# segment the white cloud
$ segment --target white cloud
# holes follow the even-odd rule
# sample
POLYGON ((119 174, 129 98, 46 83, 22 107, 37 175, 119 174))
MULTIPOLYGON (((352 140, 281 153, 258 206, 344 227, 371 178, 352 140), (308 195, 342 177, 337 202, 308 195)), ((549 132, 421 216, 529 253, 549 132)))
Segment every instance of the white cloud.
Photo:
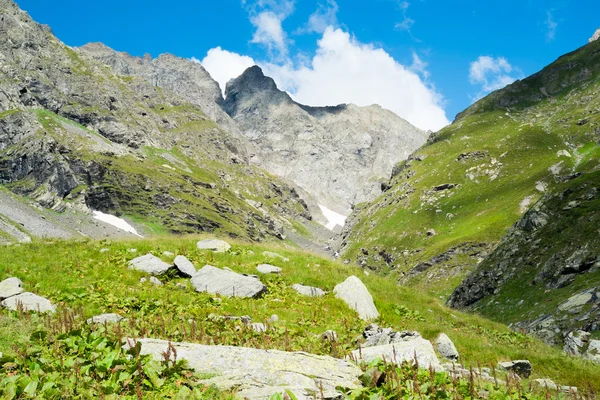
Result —
POLYGON ((411 28, 416 21, 407 16, 407 10, 411 4, 406 1, 398 1, 398 7, 402 10, 403 16, 403 21, 395 24, 395 29, 401 31, 407 31, 412 36, 411 28))
MULTIPOLYGON (((307 63, 293 63, 289 58, 282 63, 258 62, 266 74, 275 80, 280 89, 288 91, 295 100, 301 103, 316 106, 335 105, 343 103, 352 103, 362 106, 377 104, 394 112, 419 128, 437 130, 449 123, 441 104, 442 98, 434 89, 426 84, 412 68, 418 67, 422 73, 425 69, 425 63, 417 57, 413 62, 413 67, 407 67, 399 63, 382 49, 369 44, 360 43, 348 33, 328 26, 319 42, 316 53, 307 63)), ((213 49, 208 53, 213 55, 206 58, 212 62, 203 65, 213 76, 225 69, 218 63, 227 63, 227 57, 220 57, 223 50, 217 51, 213 49)), ((219 78, 224 81, 237 76, 219 78)))
POLYGON ((258 0, 254 2, 242 1, 250 15, 250 21, 255 28, 251 43, 261 44, 265 46, 271 58, 281 59, 286 57, 288 52, 288 44, 289 40, 286 32, 282 26, 283 21, 294 11, 294 0, 285 0, 281 1, 271 0, 258 0))
POLYGON ((310 15, 309 19, 306 25, 296 31, 297 34, 308 33, 317 33, 321 34, 325 32, 326 28, 330 26, 338 26, 337 15, 339 7, 335 0, 327 0, 327 4, 319 3, 316 11, 310 15))
POLYGON ((547 42, 550 42, 554 40, 556 35, 556 28, 557 30, 558 23, 553 20, 553 17, 551 11, 547 11, 547 18, 545 22, 544 23, 547 29, 546 34, 546 38, 547 42))
POLYGON ((220 47, 209 50, 207 54, 201 62, 195 58, 191 59, 201 63, 207 71, 211 74, 212 78, 218 82, 223 93, 225 92, 226 84, 229 80, 241 75, 246 69, 256 64, 254 60, 251 57, 242 55, 224 50, 220 47))
POLYGON ((430 74, 427 70, 428 63, 424 61, 420 58, 416 52, 412 53, 413 62, 411 66, 410 65, 410 70, 416 73, 421 74, 422 77, 427 80, 430 76, 430 74))
POLYGON ((473 100, 477 100, 492 91, 500 89, 522 77, 522 73, 518 68, 514 68, 504 57, 499 57, 495 58, 488 56, 481 56, 475 61, 470 63, 469 78, 471 84, 481 86, 480 91, 477 95, 473 97, 473 100))

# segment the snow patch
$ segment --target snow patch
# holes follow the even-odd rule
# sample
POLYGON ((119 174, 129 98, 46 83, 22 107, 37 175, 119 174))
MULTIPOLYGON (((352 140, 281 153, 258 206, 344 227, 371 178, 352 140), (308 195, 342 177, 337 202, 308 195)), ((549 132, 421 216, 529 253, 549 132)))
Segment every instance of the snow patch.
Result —
POLYGON ((135 235, 139 237, 144 237, 139 235, 135 228, 128 223, 124 220, 118 217, 100 212, 101 211, 93 211, 93 217, 96 219, 111 225, 119 229, 135 235))
POLYGON ((332 230, 338 225, 343 227, 347 218, 348 217, 335 212, 320 204, 318 205, 321 211, 328 221, 328 222, 325 226, 327 229, 332 230))

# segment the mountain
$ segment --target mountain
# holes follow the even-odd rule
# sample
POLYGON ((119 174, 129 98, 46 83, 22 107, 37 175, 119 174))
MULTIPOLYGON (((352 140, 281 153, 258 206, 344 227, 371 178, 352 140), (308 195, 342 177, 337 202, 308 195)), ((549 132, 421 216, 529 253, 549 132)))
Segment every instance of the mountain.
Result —
POLYGON ((273 79, 265 76, 259 67, 255 66, 246 70, 241 76, 227 84, 224 108, 237 124, 242 132, 255 147, 250 160, 273 173, 296 184, 307 192, 319 203, 336 212, 347 215, 355 203, 371 200, 381 192, 381 183, 387 179, 395 163, 405 159, 413 151, 425 143, 428 134, 418 129, 393 113, 378 106, 360 107, 350 104, 344 104, 332 107, 311 107, 299 104, 286 93, 278 89, 273 79))
MULTIPOLYGON (((36 23, 11 0, 0 0, 0 55, 0 183, 18 197, 12 199, 26 204, 26 211, 4 213, 4 235, 10 241, 15 239, 15 229, 20 232, 23 220, 36 211, 36 204, 60 213, 54 224, 56 229, 45 233, 33 228, 24 233, 29 236, 65 236, 57 233, 67 227, 71 235, 91 235, 76 227, 91 223, 91 210, 126 216, 147 233, 187 233, 207 231, 254 240, 284 237, 284 229, 293 230, 312 216, 294 188, 260 169, 248 164, 245 138, 216 124, 198 104, 220 99, 217 86, 204 79, 198 65, 180 65, 169 57, 164 57, 147 67, 140 67, 148 77, 160 77, 162 64, 176 64, 189 81, 204 89, 195 98, 196 104, 166 88, 158 87, 142 77, 120 75, 82 51, 70 48, 54 37, 49 28, 36 23)), ((204 107, 219 120, 219 109, 204 107)), ((29 223, 32 227, 46 215, 42 215, 29 223)))

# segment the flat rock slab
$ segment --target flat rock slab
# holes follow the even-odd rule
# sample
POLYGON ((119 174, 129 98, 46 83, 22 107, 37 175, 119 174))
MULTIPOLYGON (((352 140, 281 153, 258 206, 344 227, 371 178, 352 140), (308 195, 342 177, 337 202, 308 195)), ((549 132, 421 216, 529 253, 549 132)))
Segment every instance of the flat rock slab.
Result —
POLYGON ((374 304, 373 299, 367 288, 360 279, 355 276, 349 276, 344 282, 337 285, 334 289, 335 296, 342 300, 352 309, 356 311, 361 319, 366 320, 376 319, 379 315, 379 313, 374 304))
POLYGON ((48 312, 53 313, 55 312, 55 308, 48 299, 29 292, 25 292, 8 298, 2 301, 0 304, 4 307, 12 311, 17 311, 19 307, 22 307, 24 311, 33 311, 45 313, 48 312))
POLYGON ((159 258, 151 254, 146 254, 148 255, 141 256, 134 259, 129 262, 129 268, 132 269, 145 272, 154 275, 161 275, 168 271, 171 267, 173 266, 169 264, 164 262, 159 258))
POLYGON ((295 291, 305 296, 312 297, 321 297, 327 293, 321 289, 316 287, 306 286, 299 284, 295 284, 291 286, 295 291))
POLYGON ((86 320, 87 324, 91 324, 95 323, 98 324, 113 323, 117 323, 125 318, 115 313, 109 313, 107 314, 103 314, 95 316, 86 320))
POLYGON ((351 359, 368 363, 377 359, 384 359, 389 362, 399 365, 406 361, 410 362, 415 360, 415 354, 420 368, 427 369, 431 367, 437 371, 443 370, 432 345, 430 341, 426 340, 421 337, 417 337, 411 340, 379 346, 367 347, 356 350, 351 353, 351 359))
POLYGON ((0 284, 0 300, 2 300, 19 294, 23 292, 22 281, 17 278, 14 277, 3 280, 0 284))
MULTIPOLYGON (((321 398, 321 385, 325 398, 340 398, 342 393, 337 392, 336 387, 356 388, 359 384, 358 378, 362 373, 361 369, 349 361, 337 359, 327 356, 319 356, 301 352, 287 352, 276 350, 263 350, 250 348, 227 346, 211 346, 188 343, 172 343, 176 350, 178 359, 186 359, 190 368, 200 373, 217 374, 212 378, 200 381, 207 385, 214 385, 223 390, 235 388, 240 398, 257 399, 264 399, 289 389, 298 399, 321 398)), ((138 339, 141 346, 141 354, 148 354, 158 361, 163 361, 163 353, 167 351, 169 341, 150 339, 138 339)), ((129 340, 127 346, 133 345, 133 341, 129 340)))
POLYGON ((189 277, 193 277, 196 273, 196 269, 192 262, 188 260, 185 256, 178 255, 174 260, 174 264, 177 269, 184 275, 189 277))
POLYGON ((222 240, 214 239, 208 239, 197 242, 197 248, 201 250, 211 250, 215 252, 226 252, 232 247, 228 243, 222 240))
POLYGON ((268 264, 261 264, 256 267, 256 268, 258 272, 265 274, 278 274, 282 272, 282 268, 268 264))
POLYGON ((246 276, 230 271, 220 269, 210 265, 206 265, 195 274, 191 281, 197 292, 205 292, 222 295, 228 297, 234 297, 249 298, 258 297, 266 291, 266 286, 262 284, 259 280, 253 277, 246 276))

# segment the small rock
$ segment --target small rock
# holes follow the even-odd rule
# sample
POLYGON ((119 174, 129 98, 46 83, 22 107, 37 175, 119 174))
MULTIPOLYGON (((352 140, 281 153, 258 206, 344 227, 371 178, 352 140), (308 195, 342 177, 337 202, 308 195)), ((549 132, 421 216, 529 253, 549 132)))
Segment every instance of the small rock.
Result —
POLYGON ((178 282, 175 284, 176 288, 177 288, 181 290, 186 290, 188 287, 187 283, 178 282))
POLYGON ((141 277, 139 282, 142 283, 143 283, 147 282, 147 278, 145 277, 141 277))
POLYGON ((458 361, 459 357, 459 354, 454 344, 451 340, 445 333, 441 333, 438 337, 435 343, 438 351, 443 357, 449 360, 454 361, 458 361))
POLYGON ((334 289, 335 296, 342 300, 352 309, 356 311, 361 319, 366 320, 375 319, 380 316, 374 304, 373 299, 367 288, 360 279, 355 276, 349 276, 344 282, 337 285, 334 289))
POLYGON ((179 255, 174 259, 174 264, 177 269, 185 276, 189 277, 193 277, 196 273, 196 269, 192 263, 193 262, 189 261, 185 256, 179 255))
POLYGON ((285 262, 291 261, 289 259, 289 258, 282 256, 279 254, 273 252, 265 251, 262 254, 263 256, 271 258, 276 258, 280 259, 285 262))
POLYGON ((2 300, 19 294, 23 292, 22 281, 17 278, 14 277, 3 280, 0 284, 0 300, 2 300))
POLYGON ((270 318, 269 317, 270 322, 271 322, 275 323, 279 321, 279 317, 275 314, 272 314, 270 318))
POLYGON ((162 286, 163 284, 159 279, 153 276, 152 275, 149 279, 150 282, 157 286, 162 286))
POLYGON ((316 287, 306 286, 298 284, 295 284, 291 286, 295 291, 305 296, 314 297, 320 297, 326 294, 326 292, 321 289, 316 287))
POLYGON ((49 300, 29 292, 26 292, 7 298, 0 303, 2 306, 12 311, 17 311, 20 305, 24 311, 33 311, 45 313, 46 312, 55 313, 55 308, 49 300))
POLYGON ((100 253, 104 253, 110 251, 110 249, 108 248, 103 248, 99 250, 100 253))
POLYGON ((530 376, 532 369, 531 363, 527 360, 515 360, 517 361, 501 362, 497 365, 504 370, 510 371, 518 375, 518 376, 526 378, 530 376))
POLYGON ((542 388, 547 388, 551 390, 556 390, 559 388, 558 387, 555 382, 554 382, 550 379, 535 379, 534 382, 537 385, 542 388))
POLYGON ((250 326, 254 332, 266 332, 266 326, 262 323, 251 323, 250 326))
POLYGON ((97 323, 95 324, 113 323, 117 323, 125 318, 117 314, 113 313, 109 313, 107 314, 103 314, 95 316, 86 320, 86 324, 90 324, 97 323))
POLYGON ((168 251, 164 251, 163 254, 164 256, 169 257, 173 257, 176 255, 173 253, 168 251))
POLYGON ((434 229, 430 229, 426 231, 426 235, 430 237, 434 236, 436 235, 436 231, 434 229))
POLYGON ((256 267, 256 268, 258 272, 265 274, 278 274, 282 272, 282 268, 278 267, 268 264, 261 264, 256 267))
POLYGON ((200 250, 211 250, 215 252, 226 252, 232 247, 228 243, 222 240, 216 239, 208 239, 197 242, 197 248, 200 250))
POLYGON ((171 265, 164 262, 159 258, 151 254, 146 254, 148 255, 141 256, 134 259, 129 262, 129 268, 132 269, 145 272, 154 275, 160 275, 164 273, 171 268, 171 265))
POLYGON ((137 249, 134 248, 127 250, 131 253, 136 253, 137 251, 137 249))
POLYGON ((351 357, 352 359, 369 363, 377 359, 384 359, 394 364, 399 365, 406 361, 410 362, 415 360, 415 355, 420 368, 428 369, 430 366, 436 371, 440 371, 443 369, 436 355, 432 345, 429 341, 418 336, 410 340, 384 345, 370 347, 366 347, 353 351, 351 357))
POLYGON ((331 342, 337 342, 338 340, 338 336, 336 331, 332 330, 327 330, 322 334, 322 338, 331 342))

